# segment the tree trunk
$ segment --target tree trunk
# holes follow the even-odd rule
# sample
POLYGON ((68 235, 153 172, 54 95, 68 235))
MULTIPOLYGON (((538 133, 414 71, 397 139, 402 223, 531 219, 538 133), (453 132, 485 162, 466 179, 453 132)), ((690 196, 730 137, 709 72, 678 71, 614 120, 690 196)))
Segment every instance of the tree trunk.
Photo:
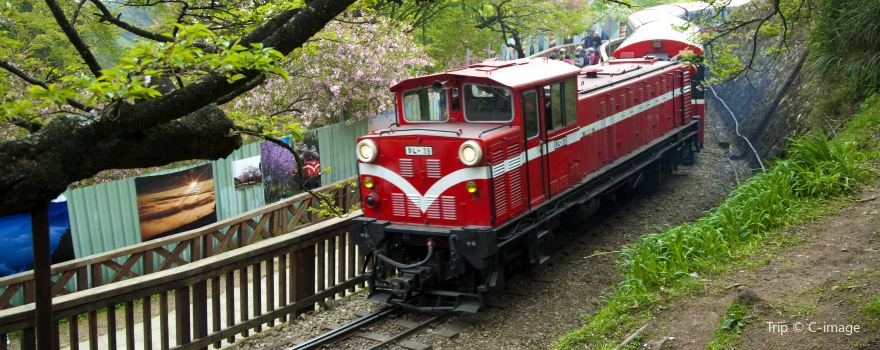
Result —
POLYGON ((525 58, 526 56, 519 33, 514 31, 512 36, 514 40, 514 44, 513 48, 515 49, 517 53, 519 58, 525 58))

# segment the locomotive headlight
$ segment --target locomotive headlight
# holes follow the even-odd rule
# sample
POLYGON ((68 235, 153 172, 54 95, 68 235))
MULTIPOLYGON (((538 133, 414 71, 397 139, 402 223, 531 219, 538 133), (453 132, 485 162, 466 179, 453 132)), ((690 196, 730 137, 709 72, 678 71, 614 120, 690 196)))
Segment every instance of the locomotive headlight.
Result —
POLYGON ((363 162, 370 163, 376 159, 378 152, 375 142, 369 139, 361 140, 357 145, 357 149, 356 151, 358 159, 363 162))
POLYGON ((370 189, 374 187, 374 182, 372 178, 370 177, 365 177, 363 183, 366 188, 370 189))
POLYGON ((482 156, 482 151, 480 146, 474 141, 466 141, 460 146, 459 151, 459 156, 460 160, 464 165, 471 166, 478 164, 481 160, 482 156))

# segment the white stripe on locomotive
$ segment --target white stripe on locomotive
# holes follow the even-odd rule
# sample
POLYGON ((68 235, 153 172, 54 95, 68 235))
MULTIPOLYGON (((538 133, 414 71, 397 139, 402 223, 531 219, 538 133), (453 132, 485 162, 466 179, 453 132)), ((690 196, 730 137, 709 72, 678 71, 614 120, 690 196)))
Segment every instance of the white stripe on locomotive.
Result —
POLYGON ((481 179, 490 179, 518 169, 529 161, 537 158, 542 155, 541 147, 546 147, 543 155, 548 155, 557 150, 580 141, 582 138, 634 116, 648 109, 659 105, 690 91, 690 86, 684 86, 684 93, 676 89, 603 119, 592 123, 567 134, 564 138, 555 139, 522 152, 518 155, 490 167, 471 167, 460 169, 445 176, 433 184, 423 196, 410 182, 391 170, 376 164, 366 163, 359 163, 360 174, 374 176, 389 182, 397 187, 424 213, 445 191, 453 186, 466 181, 481 179))

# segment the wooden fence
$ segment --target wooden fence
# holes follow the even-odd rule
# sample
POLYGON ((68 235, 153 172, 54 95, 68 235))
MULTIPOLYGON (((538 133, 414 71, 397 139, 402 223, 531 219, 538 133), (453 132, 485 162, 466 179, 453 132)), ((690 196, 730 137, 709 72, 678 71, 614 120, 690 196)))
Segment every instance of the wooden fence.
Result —
MULTIPOLYGON (((52 267, 52 297, 73 293, 71 286, 75 284, 75 291, 83 291, 88 289, 166 270, 252 244, 263 239, 274 237, 328 219, 315 214, 309 208, 319 208, 319 201, 306 192, 290 198, 243 214, 239 216, 197 229, 135 245, 59 264, 52 267), (142 266, 140 275, 133 267, 137 265, 142 266), (106 280, 104 274, 109 274, 106 280)), ((0 278, 0 310, 18 306, 13 301, 15 296, 23 294, 23 304, 33 303, 33 270, 0 278)), ((320 188, 316 192, 328 194, 335 200, 336 204, 348 211, 357 198, 357 189, 349 184, 349 179, 320 188)))
MULTIPOLYGON (((0 349, 11 347, 32 348, 35 339, 51 336, 73 350, 85 347, 92 349, 107 348, 146 349, 205 349, 212 345, 218 349, 222 342, 233 343, 236 337, 260 332, 264 326, 272 326, 329 299, 341 297, 354 292, 363 282, 360 272, 362 260, 349 231, 351 218, 361 214, 357 210, 347 217, 330 219, 290 233, 266 239, 226 252, 213 248, 213 254, 206 254, 204 238, 190 237, 179 242, 193 252, 194 261, 181 266, 129 278, 123 281, 71 293, 55 298, 53 304, 55 328, 52 334, 34 334, 34 303, 0 311, 0 349), (135 314, 139 314, 144 319, 138 323, 135 314), (158 317, 158 328, 152 321, 158 317), (158 316, 153 314, 157 304, 158 316), (119 310, 125 314, 117 318, 119 310)), ((287 205, 259 211, 264 214, 285 210, 290 213, 287 205)), ((216 240, 229 243, 228 234, 219 234, 216 240)), ((228 225, 244 225, 248 222, 263 222, 243 220, 228 225)), ((243 243, 260 234, 240 238, 243 243)), ((197 236, 215 239, 214 233, 197 236)), ((156 254, 154 248, 142 250, 156 254)))

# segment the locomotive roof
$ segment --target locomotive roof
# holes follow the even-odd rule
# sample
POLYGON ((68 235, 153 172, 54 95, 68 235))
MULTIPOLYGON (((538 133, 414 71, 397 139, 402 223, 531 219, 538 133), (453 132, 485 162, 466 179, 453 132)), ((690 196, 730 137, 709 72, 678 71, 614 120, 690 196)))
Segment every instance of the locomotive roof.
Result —
POLYGON ((498 135, 517 127, 513 126, 509 123, 451 123, 439 122, 441 123, 419 124, 396 126, 392 126, 388 128, 371 132, 369 135, 383 135, 406 136, 411 135, 415 137, 430 136, 445 137, 464 138, 475 139, 498 135))
MULTIPOLYGON (((676 17, 669 17, 659 19, 643 25, 631 35, 625 39, 613 53, 612 55, 619 58, 627 52, 631 52, 637 47, 647 45, 651 47, 654 41, 658 41, 666 43, 671 48, 679 50, 691 50, 699 54, 703 51, 701 45, 695 43, 692 39, 698 30, 696 27, 692 27, 685 31, 680 31, 680 27, 687 25, 687 21, 676 17)), ((667 52, 670 57, 675 55, 677 52, 667 52)), ((665 45, 663 49, 668 49, 665 45)))
POLYGON ((650 23, 662 18, 673 16, 673 17, 682 18, 687 14, 687 10, 681 6, 675 5, 660 5, 634 12, 628 16, 627 20, 629 25, 633 27, 632 29, 637 29, 645 24, 650 23))
POLYGON ((618 59, 598 65, 586 67, 582 70, 585 74, 579 76, 578 83, 578 87, 579 93, 586 93, 594 91, 598 89, 664 69, 675 64, 674 62, 658 60, 654 58, 642 58, 638 59, 618 59), (596 77, 587 77, 586 72, 596 72, 596 77))
POLYGON ((563 62, 541 58, 531 59, 526 58, 510 61, 487 61, 459 68, 442 73, 429 75, 403 81, 391 87, 392 92, 409 88, 428 85, 437 80, 446 80, 450 78, 459 78, 484 79, 507 87, 516 88, 538 84, 546 81, 555 80, 576 76, 580 71, 577 67, 563 62))

